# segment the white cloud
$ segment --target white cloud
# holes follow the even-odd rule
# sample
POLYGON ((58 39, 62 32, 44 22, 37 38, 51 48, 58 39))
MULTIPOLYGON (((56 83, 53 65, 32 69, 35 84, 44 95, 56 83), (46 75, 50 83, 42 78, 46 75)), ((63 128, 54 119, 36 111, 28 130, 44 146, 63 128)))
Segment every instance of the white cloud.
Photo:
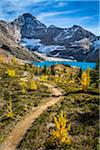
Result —
MULTIPOLYGON (((65 6, 65 2, 59 2, 57 7, 61 7, 65 6)), ((66 4, 67 6, 67 3, 66 4)))
POLYGON ((89 31, 98 36, 100 36, 100 27, 99 26, 97 27, 98 26, 94 27, 87 27, 85 26, 84 28, 89 31))
POLYGON ((57 16, 57 15, 70 14, 75 13, 80 11, 80 9, 76 10, 72 10, 64 11, 53 12, 41 13, 38 15, 37 14, 37 18, 41 21, 43 21, 45 18, 50 17, 57 16))
MULTIPOLYGON (((32 13, 34 15, 41 21, 47 25, 53 24, 59 27, 69 27, 75 24, 82 26, 91 31, 97 35, 98 35, 100 30, 96 27, 93 27, 97 25, 94 25, 93 26, 95 18, 94 20, 92 20, 93 16, 90 16, 91 14, 87 14, 89 16, 79 17, 78 16, 81 14, 81 10, 84 12, 84 16, 86 13, 84 9, 79 9, 75 10, 73 7, 73 10, 71 10, 63 11, 62 7, 69 5, 68 1, 75 1, 73 0, 25 0, 0 0, 0 19, 8 21, 10 21, 22 14, 28 12, 32 13), (51 3, 54 8, 55 8, 54 11, 49 12, 44 12, 48 9, 50 11, 50 9, 51 3), (77 17, 73 17, 72 16, 71 14, 74 14, 74 13, 78 13, 77 14, 77 17), (57 11, 58 9, 62 9, 62 11, 57 11), (56 9, 56 7, 60 7, 56 9), (71 15, 67 15, 68 14, 70 14, 71 15), (54 5, 57 4, 56 6, 54 5), (65 16, 60 16, 63 15, 65 16), (49 5, 50 3, 50 7, 49 5), (89 23, 90 21, 90 25, 89 23), (55 3, 56 2, 58 3, 55 3)), ((85 1, 87 0, 83 0, 85 1)))
MULTIPOLYGON (((67 2, 65 1, 70 2, 74 2, 75 0, 67 0, 63 0, 63 2, 67 2)), ((77 0, 75 1, 84 1, 82 2, 87 1, 87 0, 86 0, 77 0)), ((88 1, 92 2, 90 1, 100 1, 98 0, 88 0, 88 1)), ((61 0, 54 0, 57 2, 61 2, 61 0)))
POLYGON ((58 27, 67 28, 72 27, 74 25, 78 25, 82 27, 96 35, 100 35, 100 29, 99 25, 97 26, 92 26, 92 24, 88 25, 87 26, 85 22, 89 20, 90 20, 94 19, 92 17, 94 16, 85 16, 83 17, 79 17, 75 18, 71 17, 61 18, 54 18, 56 17, 52 18, 54 17, 47 19, 49 20, 44 19, 46 20, 42 23, 44 23, 48 26, 52 24, 58 27))

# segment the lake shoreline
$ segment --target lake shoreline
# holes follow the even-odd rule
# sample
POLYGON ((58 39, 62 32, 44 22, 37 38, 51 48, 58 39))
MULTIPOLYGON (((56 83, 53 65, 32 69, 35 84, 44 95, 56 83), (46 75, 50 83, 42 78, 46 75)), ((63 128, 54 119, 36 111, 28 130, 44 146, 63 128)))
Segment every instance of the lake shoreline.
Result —
POLYGON ((77 67, 83 69, 81 70, 86 70, 89 66, 90 69, 94 69, 96 67, 96 63, 94 62, 73 62, 59 61, 44 61, 40 62, 32 62, 32 64, 38 67, 45 67, 43 66, 49 67, 53 65, 63 64, 64 65, 68 65, 72 67, 77 67))

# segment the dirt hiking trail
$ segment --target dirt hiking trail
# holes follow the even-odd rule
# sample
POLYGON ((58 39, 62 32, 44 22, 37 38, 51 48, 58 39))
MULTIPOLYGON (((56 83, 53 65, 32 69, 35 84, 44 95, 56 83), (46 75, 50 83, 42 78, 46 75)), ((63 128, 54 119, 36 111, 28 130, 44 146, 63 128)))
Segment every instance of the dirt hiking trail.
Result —
POLYGON ((3 144, 1 145, 0 150, 16 150, 16 148, 19 143, 23 138, 28 129, 29 129, 34 121, 46 110, 47 110, 47 108, 52 106, 58 102, 62 97, 62 93, 60 89, 57 88, 50 84, 46 83, 41 83, 48 87, 50 91, 51 91, 53 96, 49 98, 46 98, 46 102, 37 107, 25 116, 24 116, 22 120, 17 123, 15 127, 5 140, 3 144))

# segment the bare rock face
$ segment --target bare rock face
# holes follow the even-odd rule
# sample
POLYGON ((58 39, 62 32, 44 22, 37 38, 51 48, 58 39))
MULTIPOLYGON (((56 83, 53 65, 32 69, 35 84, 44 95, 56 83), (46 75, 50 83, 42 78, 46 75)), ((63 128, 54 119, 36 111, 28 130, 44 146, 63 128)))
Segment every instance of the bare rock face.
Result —
POLYGON ((73 42, 76 41, 86 38, 94 37, 95 35, 94 36, 91 32, 87 31, 79 26, 75 25, 73 27, 69 28, 60 28, 53 25, 47 27, 42 23, 38 21, 35 17, 28 13, 27 13, 20 16, 12 22, 11 21, 11 25, 21 33, 21 38, 27 38, 31 39, 33 38, 37 39, 41 39, 43 43, 48 44, 46 45, 56 44, 68 46, 73 42))
POLYGON ((10 38, 16 42, 20 41, 21 37, 21 35, 20 30, 16 27, 18 26, 13 26, 9 23, 3 22, 5 21, 0 21, 0 34, 4 34, 8 36, 8 38, 10 38))
POLYGON ((92 41, 91 48, 90 46, 90 51, 85 59, 87 61, 94 61, 92 60, 97 61, 99 59, 99 55, 100 45, 100 36, 98 36, 92 39, 92 41))
POLYGON ((48 35, 51 37, 52 36, 52 40, 56 43, 58 43, 62 44, 66 46, 72 45, 73 42, 78 41, 82 39, 87 38, 94 37, 94 35, 90 32, 85 30, 79 26, 74 25, 73 27, 69 28, 64 28, 66 29, 60 28, 56 28, 58 27, 52 26, 48 27, 47 34, 48 35), (50 35, 51 33, 51 36, 50 35))
POLYGON ((12 55, 16 57, 17 58, 21 59, 25 61, 39 61, 41 60, 38 56, 34 55, 34 54, 24 47, 23 47, 19 44, 20 38, 21 40, 21 35, 17 27, 18 26, 13 26, 9 23, 3 22, 5 21, 0 21, 0 54, 4 55, 5 56, 12 56, 12 55))
POLYGON ((33 38, 42 38, 43 35, 45 31, 46 27, 45 25, 38 21, 35 17, 28 13, 26 14, 24 14, 19 17, 17 18, 19 19, 15 19, 11 24, 15 27, 17 27, 20 31, 22 39, 23 37, 26 38, 30 38, 28 39, 33 38))
POLYGON ((11 28, 11 29, 13 33, 12 33, 16 42, 19 42, 21 39, 21 35, 20 28, 17 27, 19 26, 14 25, 14 26, 10 24, 11 28))

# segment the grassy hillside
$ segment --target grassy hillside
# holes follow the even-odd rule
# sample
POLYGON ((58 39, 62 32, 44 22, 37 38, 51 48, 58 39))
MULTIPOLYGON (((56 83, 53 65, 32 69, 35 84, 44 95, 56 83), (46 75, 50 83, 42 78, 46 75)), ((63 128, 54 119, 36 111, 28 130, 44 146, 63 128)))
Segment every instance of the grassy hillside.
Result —
POLYGON ((14 64, 11 62, 7 63, 3 62, 0 62, 0 141, 1 143, 8 134, 14 127, 15 125, 22 117, 33 109, 39 104, 45 101, 45 98, 50 96, 51 94, 47 88, 48 87, 46 87, 42 85, 34 78, 37 78, 33 75, 34 71, 34 67, 27 65, 27 70, 26 67, 23 63, 22 65, 18 64, 14 64), (7 117, 7 111, 9 110, 7 106, 10 102, 10 99, 12 104, 13 117, 7 117), (36 85, 37 86, 36 90, 32 90, 27 86, 29 86, 29 82, 33 79, 33 80, 35 79, 36 85), (14 77, 10 77, 7 73, 7 72, 9 69, 15 71, 15 75, 14 77), (22 86, 20 85, 23 84, 23 85, 26 83, 25 87, 25 91, 24 91, 22 86))
POLYGON ((67 76, 61 72, 60 71, 60 75, 57 80, 57 76, 56 74, 56 78, 52 78, 52 79, 47 82, 49 82, 53 84, 56 84, 56 86, 61 88, 63 92, 64 95, 62 100, 57 104, 51 108, 50 108, 36 120, 32 127, 25 136, 24 138, 19 145, 18 148, 23 150, 24 149, 31 150, 34 146, 34 150, 41 150, 39 149, 46 150, 68 150, 66 149, 73 150, 84 150, 82 149, 89 150, 95 150, 99 149, 98 141, 99 127, 99 120, 98 122, 99 114, 98 106, 99 104, 99 92, 97 87, 93 84, 90 85, 87 91, 83 91, 79 82, 77 79, 77 76, 75 76, 75 69, 73 69, 66 67, 67 76), (70 144, 62 143, 58 141, 52 135, 52 131, 55 127, 54 120, 54 116, 59 116, 59 115, 61 111, 65 112, 69 121, 71 124, 71 128, 69 132, 70 138, 71 138, 71 142, 70 144), (68 75, 70 71, 74 73, 69 77, 68 75))
POLYGON ((32 65, 21 63, 14 58, 13 58, 8 61, 2 56, 0 59, 0 143, 2 144, 11 132, 15 127, 18 122, 21 121, 26 114, 30 114, 31 111, 40 106, 47 101, 47 99, 52 97, 53 100, 55 100, 60 96, 60 101, 55 105, 49 108, 43 113, 39 116, 28 130, 24 136, 22 140, 17 146, 18 150, 68 150, 66 149, 73 150, 94 150, 99 149, 98 141, 99 127, 98 121, 99 115, 98 107, 99 103, 98 77, 97 70, 92 71, 88 70, 83 73, 80 69, 62 65, 57 65, 47 68, 46 66, 43 68, 36 67, 32 65), (48 84, 53 86, 61 91, 62 95, 54 96, 52 92, 52 86, 51 89, 46 87, 44 83, 48 83, 48 84), (60 136, 56 135, 57 137, 54 136, 53 131, 60 131, 60 136), (61 112, 63 112, 65 116, 60 118, 61 112), (62 125, 62 128, 58 125, 62 125), (56 121, 58 117, 58 122, 56 121), (70 139, 70 142, 67 140, 70 139))

